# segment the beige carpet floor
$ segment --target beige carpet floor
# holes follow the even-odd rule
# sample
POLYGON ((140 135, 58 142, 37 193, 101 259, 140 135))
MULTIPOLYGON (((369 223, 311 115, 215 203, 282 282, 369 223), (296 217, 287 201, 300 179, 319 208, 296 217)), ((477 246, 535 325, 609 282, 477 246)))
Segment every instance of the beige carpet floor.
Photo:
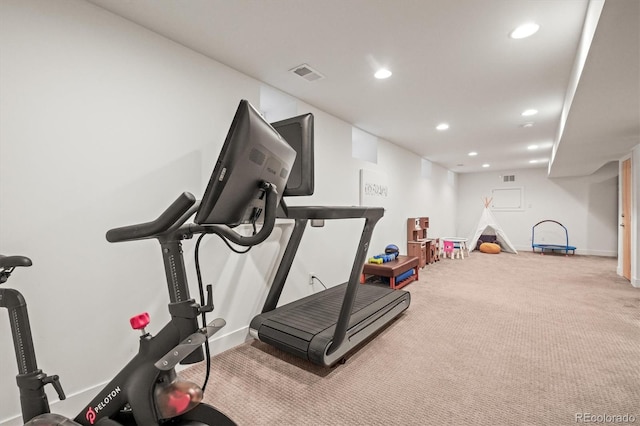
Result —
MULTIPOLYGON (((411 306, 403 315, 348 358, 346 364, 329 369, 316 366, 256 341, 250 341, 212 358, 212 375, 205 399, 242 425, 573 425, 579 417, 597 420, 597 416, 631 415, 640 425, 640 291, 615 273, 616 259, 587 256, 542 255, 530 253, 489 255, 476 252, 464 260, 445 259, 420 270, 420 280, 405 287, 412 295, 411 306)), ((203 365, 185 370, 182 374, 199 384, 204 376, 203 365)))

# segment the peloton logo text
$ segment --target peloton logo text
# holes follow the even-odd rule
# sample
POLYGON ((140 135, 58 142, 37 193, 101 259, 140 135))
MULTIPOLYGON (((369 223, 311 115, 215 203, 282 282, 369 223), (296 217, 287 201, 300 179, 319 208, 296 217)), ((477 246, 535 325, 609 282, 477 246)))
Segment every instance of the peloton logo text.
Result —
POLYGON ((95 422, 97 415, 97 413, 104 409, 121 391, 120 387, 118 386, 108 394, 104 398, 101 402, 100 402, 94 407, 89 407, 86 413, 86 419, 93 425, 95 422))

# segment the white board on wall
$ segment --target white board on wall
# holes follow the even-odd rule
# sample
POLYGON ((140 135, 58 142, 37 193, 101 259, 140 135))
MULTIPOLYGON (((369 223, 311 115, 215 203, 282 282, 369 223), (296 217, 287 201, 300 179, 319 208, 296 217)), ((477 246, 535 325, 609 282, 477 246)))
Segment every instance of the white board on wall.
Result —
POLYGON ((492 198, 491 209, 501 211, 519 211, 524 210, 524 187, 511 187, 509 188, 496 188, 492 189, 492 198))
POLYGON ((386 207, 387 202, 389 195, 388 179, 386 174, 370 170, 362 169, 360 171, 360 206, 381 207, 386 207))

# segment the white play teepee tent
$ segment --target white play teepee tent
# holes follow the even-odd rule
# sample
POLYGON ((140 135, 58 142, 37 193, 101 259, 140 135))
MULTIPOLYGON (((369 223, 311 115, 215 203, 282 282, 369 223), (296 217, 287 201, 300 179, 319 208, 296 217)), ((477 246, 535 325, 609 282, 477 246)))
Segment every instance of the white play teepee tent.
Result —
POLYGON ((496 235, 496 239, 503 250, 509 252, 517 254, 517 251, 511 243, 506 235, 498 223, 495 217, 489 208, 492 198, 485 198, 484 203, 485 207, 475 230, 472 238, 470 238, 467 246, 469 251, 470 252, 476 249, 477 242, 481 235, 494 234, 496 235))

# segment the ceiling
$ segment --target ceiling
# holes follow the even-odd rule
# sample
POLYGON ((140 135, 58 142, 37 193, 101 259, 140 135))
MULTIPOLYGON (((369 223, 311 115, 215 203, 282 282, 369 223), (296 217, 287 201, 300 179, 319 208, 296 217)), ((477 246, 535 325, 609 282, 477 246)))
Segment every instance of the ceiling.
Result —
POLYGON ((639 48, 640 1, 628 0, 596 0, 321 0, 162 0, 88 0, 93 3, 344 120, 369 133, 403 147, 424 158, 460 173, 548 167, 551 176, 589 175, 608 162, 618 160, 640 142, 640 87, 639 48), (540 24, 540 30, 531 37, 518 40, 508 37, 513 28, 529 20, 540 24), (289 71, 300 64, 307 64, 325 77, 312 83, 289 71), (394 73, 385 81, 374 78, 374 71, 383 65, 394 73), (532 108, 539 111, 534 117, 522 117, 522 111, 532 108), (598 25, 592 40, 589 36, 589 19, 598 25), (438 131, 435 127, 442 122, 450 123, 447 131, 438 131), (579 51, 590 46, 587 57, 580 62, 579 51), (531 121, 532 127, 521 127, 531 121), (478 156, 467 156, 473 150, 478 156))

